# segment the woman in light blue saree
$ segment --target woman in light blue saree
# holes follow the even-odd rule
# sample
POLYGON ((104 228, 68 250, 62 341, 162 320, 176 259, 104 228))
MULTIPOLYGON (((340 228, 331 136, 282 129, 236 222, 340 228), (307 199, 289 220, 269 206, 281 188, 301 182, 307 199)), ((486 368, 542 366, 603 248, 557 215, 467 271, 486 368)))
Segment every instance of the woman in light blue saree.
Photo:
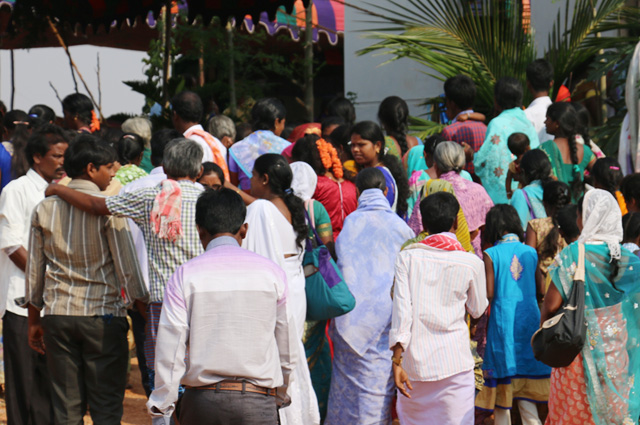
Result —
POLYGON ((396 257, 405 241, 415 236, 412 230, 392 210, 384 194, 387 190, 384 176, 380 170, 374 167, 368 167, 359 172, 356 182, 359 194, 359 207, 346 218, 343 229, 337 239, 336 248, 338 264, 349 287, 356 300, 356 307, 351 312, 332 320, 329 332, 334 345, 334 360, 325 425, 391 425, 391 404, 394 392, 389 345, 389 334, 393 302, 390 295, 394 277, 396 257))
POLYGON ((285 127, 286 111, 284 105, 276 98, 267 98, 257 101, 251 111, 253 133, 230 147, 228 161, 231 183, 249 193, 251 186, 251 180, 254 164, 257 158, 264 154, 271 153, 279 154, 291 144, 280 136, 285 127))
MULTIPOLYGON (((512 133, 519 132, 528 136, 531 150, 537 148, 539 144, 539 139, 534 127, 526 116, 521 106, 523 94, 522 87, 519 81, 511 77, 502 77, 494 86, 495 107, 500 113, 497 117, 493 118, 487 128, 485 141, 475 155, 474 162, 476 173, 480 178, 484 187, 489 194, 494 204, 508 203, 505 185, 509 163, 514 159, 507 145, 507 139, 512 133)), ((517 190, 517 181, 513 188, 517 190)))
POLYGON ((637 390, 640 383, 640 284, 640 259, 621 245, 623 234, 620 209, 614 197, 604 190, 594 189, 586 193, 578 219, 578 225, 583 228, 579 239, 564 249, 550 268, 550 273, 553 283, 546 294, 541 317, 542 322, 553 316, 570 294, 578 260, 578 244, 585 244, 585 318, 588 325, 585 344, 582 351, 569 367, 552 369, 548 425, 581 424, 607 425, 612 424, 630 425, 637 424, 640 413, 640 395, 637 390))

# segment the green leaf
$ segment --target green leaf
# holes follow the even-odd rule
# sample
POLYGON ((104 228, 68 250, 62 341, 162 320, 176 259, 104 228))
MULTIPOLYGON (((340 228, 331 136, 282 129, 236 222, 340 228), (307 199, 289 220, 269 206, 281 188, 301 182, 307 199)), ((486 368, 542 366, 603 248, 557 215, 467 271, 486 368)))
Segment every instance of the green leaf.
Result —
POLYGON ((362 54, 383 54, 390 55, 389 61, 405 58, 412 59, 425 67, 425 73, 443 80, 458 74, 468 74, 477 85, 476 110, 489 116, 493 111, 493 86, 498 79, 504 76, 514 76, 524 83, 526 66, 535 58, 535 48, 530 32, 523 22, 523 6, 521 1, 479 0, 474 2, 447 0, 409 0, 409 6, 394 0, 388 0, 388 6, 369 5, 374 14, 373 19, 383 25, 391 25, 382 30, 369 33, 365 36, 377 42, 357 53, 362 54))

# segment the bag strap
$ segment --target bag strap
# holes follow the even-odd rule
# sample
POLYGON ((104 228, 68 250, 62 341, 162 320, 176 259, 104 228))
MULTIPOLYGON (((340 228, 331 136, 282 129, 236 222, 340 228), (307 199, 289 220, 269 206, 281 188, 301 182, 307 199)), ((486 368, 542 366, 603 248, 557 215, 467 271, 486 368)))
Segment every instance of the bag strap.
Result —
MULTIPOLYGON (((324 245, 319 236, 317 232, 314 224, 310 217, 310 216, 306 208, 305 209, 305 215, 309 224, 310 228, 312 229, 314 234, 315 240, 317 246, 321 246, 324 245)), ((310 248, 311 243, 307 237, 307 250, 309 250, 313 249, 312 245, 310 248)))
POLYGON ((578 264, 573 280, 576 281, 580 281, 585 282, 585 247, 583 243, 579 243, 578 246, 579 253, 578 264))
POLYGON ((526 202, 528 206, 531 219, 535 219, 537 218, 534 212, 533 208, 531 204, 527 193, 524 187, 522 190, 522 191, 524 195, 526 202))

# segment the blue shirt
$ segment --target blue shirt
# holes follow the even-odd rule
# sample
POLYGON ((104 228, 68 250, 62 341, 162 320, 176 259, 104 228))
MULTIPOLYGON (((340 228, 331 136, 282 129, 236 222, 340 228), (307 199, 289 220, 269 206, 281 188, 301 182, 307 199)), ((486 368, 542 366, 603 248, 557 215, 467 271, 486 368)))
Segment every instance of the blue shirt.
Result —
POLYGON ((523 230, 526 230, 528 222, 533 219, 542 218, 546 218, 547 214, 542 201, 543 197, 543 190, 541 180, 537 180, 532 182, 523 189, 517 189, 514 193, 509 203, 517 210, 523 230), (527 197, 529 202, 527 204, 527 197))
POLYGON ((1 176, 0 193, 4 188, 12 179, 11 161, 12 157, 11 156, 4 146, 0 144, 0 170, 1 176))

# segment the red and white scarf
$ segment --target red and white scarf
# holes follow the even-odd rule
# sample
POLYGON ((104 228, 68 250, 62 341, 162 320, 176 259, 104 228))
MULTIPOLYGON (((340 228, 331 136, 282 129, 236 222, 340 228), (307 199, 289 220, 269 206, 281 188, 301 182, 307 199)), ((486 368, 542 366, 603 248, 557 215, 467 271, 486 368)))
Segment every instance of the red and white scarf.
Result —
POLYGON ((161 190, 154 200, 150 219, 154 233, 161 239, 167 239, 172 242, 174 242, 183 235, 181 216, 182 203, 181 188, 178 182, 174 180, 168 179, 162 182, 161 190))
POLYGON ((453 238, 440 233, 434 235, 428 236, 419 243, 421 243, 434 248, 443 250, 448 251, 461 251, 466 252, 462 245, 457 240, 453 238))

